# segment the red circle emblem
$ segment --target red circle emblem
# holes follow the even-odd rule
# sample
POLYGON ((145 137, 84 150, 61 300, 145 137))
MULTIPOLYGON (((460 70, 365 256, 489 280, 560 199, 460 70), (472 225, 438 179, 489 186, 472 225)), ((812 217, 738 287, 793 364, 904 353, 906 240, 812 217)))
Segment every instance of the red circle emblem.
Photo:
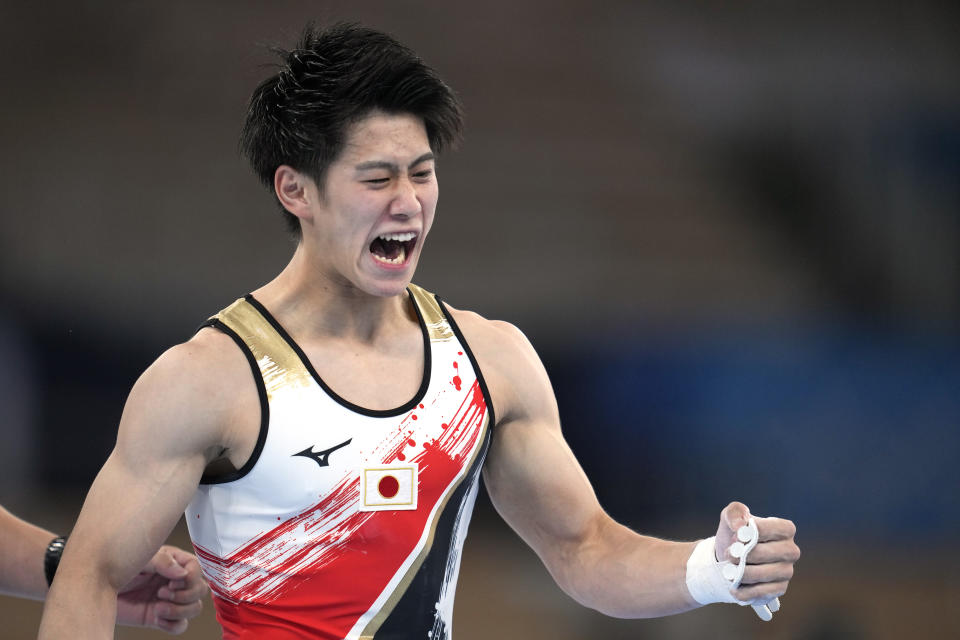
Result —
POLYGON ((378 484, 378 491, 383 498, 390 499, 394 498, 398 494, 399 488, 399 483, 396 477, 391 475, 388 475, 381 478, 378 484))

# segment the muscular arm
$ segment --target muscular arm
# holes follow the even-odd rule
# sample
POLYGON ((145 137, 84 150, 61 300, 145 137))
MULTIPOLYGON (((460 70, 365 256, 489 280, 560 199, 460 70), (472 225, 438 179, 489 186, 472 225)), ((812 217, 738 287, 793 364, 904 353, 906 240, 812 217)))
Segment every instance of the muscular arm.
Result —
POLYGON ((112 638, 117 609, 116 593, 136 575, 170 533, 193 493, 207 463, 222 449, 224 416, 223 407, 229 406, 223 387, 210 370, 217 362, 215 338, 198 338, 168 351, 142 375, 132 390, 122 416, 116 446, 93 483, 62 558, 58 572, 47 599, 40 630, 40 638, 112 638))
POLYGON ((499 419, 485 471, 485 480, 494 505, 511 527, 535 550, 560 587, 580 603, 610 615, 621 617, 649 617, 680 612, 697 606, 685 589, 685 563, 692 550, 692 543, 674 543, 640 535, 613 521, 602 509, 587 478, 562 436, 557 405, 546 373, 532 347, 515 328, 499 323, 493 330, 500 335, 498 354, 503 364, 492 365, 497 372, 507 372, 507 378, 497 374, 490 384, 499 419))
POLYGON ((485 472, 485 480, 494 505, 507 522, 537 553, 559 586, 580 603, 612 616, 623 617, 650 617, 680 612, 697 606, 685 589, 685 563, 692 550, 692 543, 672 543, 637 534, 612 520, 600 507, 589 483, 557 429, 527 423, 514 422, 499 426, 485 472))
MULTIPOLYGON (((590 484, 562 436, 557 405, 547 374, 532 347, 521 333, 510 325, 486 321, 473 314, 459 313, 458 320, 474 350, 487 381, 499 420, 484 472, 486 484, 495 507, 513 529, 535 550, 560 587, 582 604, 616 617, 652 617, 672 614, 698 607, 686 588, 686 563, 695 543, 666 541, 636 533, 612 520, 601 508, 590 484)), ((774 518, 761 524, 761 539, 770 541, 756 549, 768 564, 761 567, 748 566, 742 589, 736 593, 741 599, 774 597, 785 590, 795 558, 791 523, 774 518)), ((728 545, 747 508, 734 502, 724 512, 718 532, 719 543, 728 545)))

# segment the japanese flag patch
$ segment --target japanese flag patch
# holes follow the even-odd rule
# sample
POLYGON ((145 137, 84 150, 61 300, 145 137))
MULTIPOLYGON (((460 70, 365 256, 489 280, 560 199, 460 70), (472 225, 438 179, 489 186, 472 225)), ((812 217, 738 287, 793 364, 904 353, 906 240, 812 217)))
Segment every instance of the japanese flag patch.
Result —
POLYGON ((390 463, 362 469, 359 511, 413 510, 417 508, 418 465, 407 463, 390 463))

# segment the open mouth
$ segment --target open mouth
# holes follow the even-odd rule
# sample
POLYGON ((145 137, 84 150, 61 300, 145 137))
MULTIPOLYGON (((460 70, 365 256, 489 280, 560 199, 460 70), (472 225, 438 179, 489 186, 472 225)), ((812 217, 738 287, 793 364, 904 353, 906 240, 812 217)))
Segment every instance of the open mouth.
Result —
POLYGON ((380 235, 370 243, 369 250, 376 260, 383 263, 393 265, 401 265, 405 263, 408 256, 412 251, 416 243, 417 234, 413 232, 391 233, 380 235))

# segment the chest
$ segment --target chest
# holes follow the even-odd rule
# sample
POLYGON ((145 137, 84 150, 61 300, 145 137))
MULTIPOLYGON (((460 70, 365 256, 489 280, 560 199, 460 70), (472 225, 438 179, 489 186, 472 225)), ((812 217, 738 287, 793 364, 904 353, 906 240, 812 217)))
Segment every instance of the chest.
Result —
POLYGON ((315 376, 330 393, 353 405, 376 411, 392 410, 409 402, 423 386, 427 366, 424 339, 418 330, 386 345, 365 346, 347 342, 327 341, 321 344, 304 346, 304 356, 315 372, 315 376))
POLYGON ((475 451, 485 429, 486 406, 482 395, 462 384, 460 389, 434 381, 425 393, 398 411, 376 412, 358 412, 335 401, 321 393, 301 394, 274 398, 271 404, 270 430, 259 463, 251 474, 250 482, 261 487, 270 486, 269 500, 282 510, 297 511, 307 505, 318 505, 320 511, 334 512, 339 504, 351 512, 355 502, 360 501, 364 478, 386 468, 409 467, 418 493, 434 495, 467 465, 470 452, 475 451))
MULTIPOLYGON (((390 517, 371 520, 363 508, 364 482, 386 468, 409 467, 418 516, 431 511, 482 457, 488 443, 489 409, 479 380, 467 356, 454 344, 434 344, 433 357, 427 361, 427 384, 403 406, 383 412, 354 407, 326 392, 315 379, 306 384, 272 385, 266 409, 268 418, 259 451, 254 451, 249 472, 240 480, 202 490, 203 498, 195 504, 199 514, 210 509, 210 517, 203 515, 194 525, 230 515, 229 536, 222 527, 217 534, 226 548, 235 548, 240 541, 255 539, 282 522, 297 522, 297 532, 336 537, 367 522, 367 534, 376 537, 388 536, 393 528, 370 527, 373 522, 392 521, 390 517)), ((405 476, 395 475, 401 483, 405 476)))

